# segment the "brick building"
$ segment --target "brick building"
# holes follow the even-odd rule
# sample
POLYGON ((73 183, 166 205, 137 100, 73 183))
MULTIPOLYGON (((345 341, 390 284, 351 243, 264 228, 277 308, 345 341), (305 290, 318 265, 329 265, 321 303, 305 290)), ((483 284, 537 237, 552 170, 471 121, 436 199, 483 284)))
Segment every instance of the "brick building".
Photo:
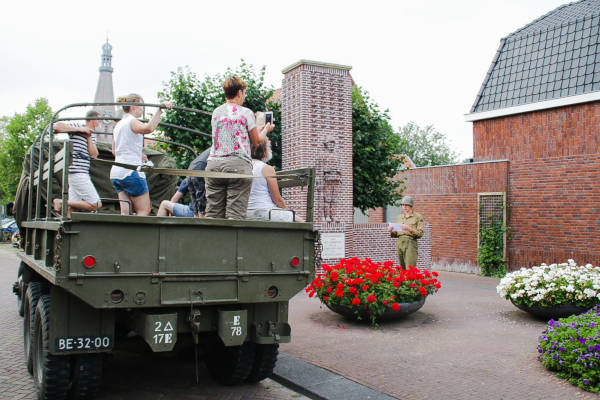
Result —
MULTIPOLYGON (((510 231, 505 250, 509 269, 574 259, 578 262, 600 265, 600 124, 600 0, 584 0, 561 6, 502 39, 472 108, 466 119, 473 122, 473 163, 411 170, 406 173, 407 181, 406 193, 414 195, 418 209, 432 225, 432 259, 437 268, 476 270, 479 226, 486 208, 506 204, 505 217, 510 231)), ((381 211, 370 216, 372 221, 384 219, 381 211)))

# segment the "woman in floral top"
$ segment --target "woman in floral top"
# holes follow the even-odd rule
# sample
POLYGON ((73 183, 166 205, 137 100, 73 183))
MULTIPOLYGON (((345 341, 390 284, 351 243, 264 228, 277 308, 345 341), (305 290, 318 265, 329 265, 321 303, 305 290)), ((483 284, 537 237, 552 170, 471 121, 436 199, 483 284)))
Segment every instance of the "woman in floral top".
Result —
MULTIPOLYGON (((205 171, 225 172, 252 175, 251 154, 251 147, 257 145, 266 138, 267 134, 273 130, 274 124, 268 124, 259 132, 256 126, 254 114, 251 110, 242 106, 245 100, 247 84, 238 77, 234 76, 227 79, 223 84, 226 103, 215 109, 212 116, 212 146, 205 171)), ((206 178, 206 217, 236 219, 242 219, 246 217, 247 205, 251 187, 251 179, 244 179, 206 178)))

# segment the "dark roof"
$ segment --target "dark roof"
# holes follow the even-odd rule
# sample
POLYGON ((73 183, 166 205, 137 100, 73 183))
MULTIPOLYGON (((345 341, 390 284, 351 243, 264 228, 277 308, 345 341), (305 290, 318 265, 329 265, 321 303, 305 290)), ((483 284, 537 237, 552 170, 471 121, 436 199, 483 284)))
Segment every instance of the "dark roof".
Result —
POLYGON ((472 113, 496 110, 515 106, 600 91, 600 0, 584 0, 561 6, 537 19, 501 40, 500 45, 471 110, 472 113))

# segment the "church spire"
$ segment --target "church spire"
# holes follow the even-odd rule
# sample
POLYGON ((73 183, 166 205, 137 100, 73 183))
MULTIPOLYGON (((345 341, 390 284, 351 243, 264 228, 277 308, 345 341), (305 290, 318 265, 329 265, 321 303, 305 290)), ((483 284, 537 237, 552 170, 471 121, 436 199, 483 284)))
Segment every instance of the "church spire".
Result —
POLYGON ((107 37, 106 43, 102 46, 103 51, 102 56, 102 61, 101 65, 99 69, 100 72, 106 71, 109 72, 113 72, 113 69, 111 65, 112 53, 112 46, 109 42, 107 37))
MULTIPOLYGON (((107 39, 102 48, 102 54, 101 58, 102 62, 99 71, 99 77, 95 95, 94 98, 94 102, 105 102, 110 103, 114 102, 113 84, 112 77, 113 69, 111 64, 112 56, 112 47, 107 39)), ((108 119, 106 120, 102 120, 97 130, 105 134, 97 134, 97 141, 102 142, 111 143, 112 137, 108 135, 113 130, 115 123, 113 120, 108 119)), ((102 116, 113 117, 116 115, 115 106, 103 105, 94 107, 102 116)))

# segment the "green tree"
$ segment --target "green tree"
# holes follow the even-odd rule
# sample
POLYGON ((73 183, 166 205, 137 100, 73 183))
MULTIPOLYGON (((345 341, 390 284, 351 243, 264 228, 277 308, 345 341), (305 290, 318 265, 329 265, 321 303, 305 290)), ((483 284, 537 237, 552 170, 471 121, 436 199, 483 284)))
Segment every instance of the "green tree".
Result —
POLYGON ((371 100, 367 92, 358 87, 354 87, 352 94, 353 161, 353 189, 354 207, 358 208, 363 212, 371 208, 380 207, 396 204, 401 197, 401 189, 404 179, 392 179, 397 174, 402 161, 397 155, 400 151, 400 137, 394 133, 389 121, 389 116, 386 111, 380 111, 378 105, 371 100))
POLYGON ((15 195, 17 186, 21 175, 23 162, 25 154, 35 138, 43 131, 51 120, 52 116, 52 111, 45 98, 40 98, 35 100, 35 104, 27 106, 26 111, 22 114, 17 113, 10 117, 4 116, 0 125, 0 172, 0 194, 3 202, 13 201, 15 195))
MULTIPOLYGON (((240 66, 235 69, 228 68, 225 73, 207 76, 202 81, 188 67, 178 68, 176 72, 171 72, 171 79, 163 85, 163 90, 158 93, 158 97, 163 101, 173 101, 176 106, 180 106, 199 109, 210 112, 225 102, 222 85, 227 76, 236 75, 242 78, 248 86, 244 106, 254 111, 268 110, 273 112, 276 126, 273 132, 268 135, 272 142, 273 156, 272 163, 276 168, 281 169, 281 118, 280 105, 269 101, 273 94, 274 89, 265 85, 264 81, 265 69, 264 65, 257 72, 251 64, 247 64, 242 60, 240 66)), ((200 152, 207 148, 211 145, 211 122, 209 116, 173 110, 167 111, 163 121, 171 124, 175 124, 195 129, 208 134, 208 136, 199 136, 195 134, 168 127, 160 127, 162 136, 173 141, 189 145, 200 152)), ((194 157, 188 151, 171 146, 165 146, 168 153, 175 158, 179 168, 186 168, 194 157)))
POLYGON ((439 132, 431 125, 422 128, 413 122, 409 122, 399 130, 398 135, 400 139, 400 153, 408 155, 417 167, 453 164, 457 162, 458 156, 449 146, 446 141, 447 139, 445 135, 439 132))

